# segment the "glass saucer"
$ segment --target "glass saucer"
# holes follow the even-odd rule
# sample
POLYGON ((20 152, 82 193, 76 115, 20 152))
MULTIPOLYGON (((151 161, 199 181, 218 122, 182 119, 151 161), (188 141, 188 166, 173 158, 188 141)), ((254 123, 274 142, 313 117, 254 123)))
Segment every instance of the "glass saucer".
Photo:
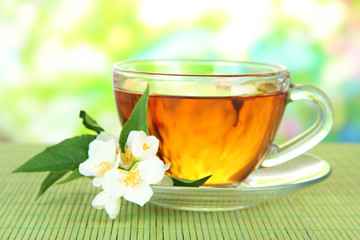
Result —
POLYGON ((154 193, 150 202, 156 205, 173 209, 195 211, 226 211, 247 208, 261 203, 267 201, 282 197, 326 179, 331 173, 331 166, 324 160, 316 156, 309 154, 304 154, 287 162, 271 168, 261 168, 254 171, 246 180, 235 187, 228 188, 222 187, 213 187, 205 186, 197 188, 193 187, 184 187, 152 186, 154 193))

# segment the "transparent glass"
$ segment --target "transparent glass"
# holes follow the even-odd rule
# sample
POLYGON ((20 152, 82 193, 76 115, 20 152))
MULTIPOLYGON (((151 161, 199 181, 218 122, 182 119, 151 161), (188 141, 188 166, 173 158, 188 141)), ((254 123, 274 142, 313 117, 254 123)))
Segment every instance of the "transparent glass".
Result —
POLYGON ((150 85, 150 94, 148 108, 148 121, 150 134, 155 135, 160 141, 158 156, 163 160, 171 163, 170 174, 182 178, 195 180, 212 174, 207 184, 214 185, 234 185, 238 184, 259 166, 266 167, 274 166, 294 158, 300 155, 321 141, 328 133, 332 125, 333 115, 329 100, 324 93, 314 87, 306 85, 291 85, 290 80, 290 72, 285 66, 246 62, 216 61, 181 61, 128 61, 115 64, 113 68, 113 77, 115 98, 121 123, 124 124, 130 116, 133 108, 146 86, 150 85), (307 100, 312 102, 317 106, 319 117, 311 128, 299 136, 283 144, 277 145, 273 142, 287 104, 299 100, 307 100))
POLYGON ((322 159, 310 154, 303 154, 285 163, 269 168, 264 168, 258 169, 251 173, 244 183, 236 187, 231 188, 209 187, 201 187, 197 188, 191 187, 176 187, 152 186, 154 194, 149 202, 164 207, 181 210, 194 211, 227 211, 247 208, 261 203, 279 198, 313 185, 327 178, 331 173, 331 167, 327 162, 322 159))

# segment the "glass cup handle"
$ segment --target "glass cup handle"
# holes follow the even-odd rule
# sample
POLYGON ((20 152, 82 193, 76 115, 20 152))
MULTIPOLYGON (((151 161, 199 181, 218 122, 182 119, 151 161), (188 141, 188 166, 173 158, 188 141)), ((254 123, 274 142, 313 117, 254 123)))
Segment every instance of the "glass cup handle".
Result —
POLYGON ((333 123, 333 112, 329 98, 318 88, 308 85, 292 85, 291 88, 289 98, 289 102, 294 102, 300 100, 305 100, 313 102, 316 106, 319 114, 316 123, 304 132, 292 139, 280 145, 274 144, 267 156, 261 164, 262 167, 271 167, 282 163, 292 159, 302 154, 310 149, 320 142, 327 135, 331 128, 333 123))

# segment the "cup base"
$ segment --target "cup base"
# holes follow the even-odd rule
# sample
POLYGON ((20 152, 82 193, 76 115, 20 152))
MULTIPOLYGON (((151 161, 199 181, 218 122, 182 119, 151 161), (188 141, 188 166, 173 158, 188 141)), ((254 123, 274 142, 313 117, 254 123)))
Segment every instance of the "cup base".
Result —
POLYGON ((150 201, 153 204, 164 207, 173 209, 191 211, 225 211, 242 209, 257 205, 264 202, 285 196, 326 179, 331 173, 331 166, 325 161, 311 154, 304 154, 295 158, 288 162, 273 168, 255 170, 250 176, 255 177, 258 181, 253 186, 245 182, 249 180, 249 178, 244 182, 236 184, 203 186, 199 187, 185 187, 151 186, 154 193, 150 201), (285 182, 283 177, 281 177, 284 172, 293 177, 285 182), (317 167, 316 171, 308 171, 314 167, 315 164, 317 167), (298 174, 290 174, 295 168, 298 174), (276 176, 270 179, 266 178, 271 175, 276 176), (264 179, 257 178, 262 175, 264 179), (276 170, 278 174, 273 175, 276 170), (271 171, 268 174, 264 171, 271 171))
POLYGON ((239 183, 222 184, 206 184, 201 187, 208 188, 232 188, 237 187, 241 185, 241 182, 237 182, 239 183))

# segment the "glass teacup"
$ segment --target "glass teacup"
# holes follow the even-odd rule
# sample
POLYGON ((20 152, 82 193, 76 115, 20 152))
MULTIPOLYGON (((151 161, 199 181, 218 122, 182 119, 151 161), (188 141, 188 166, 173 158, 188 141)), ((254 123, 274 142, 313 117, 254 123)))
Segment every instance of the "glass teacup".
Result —
POLYGON ((156 136, 160 141, 158 156, 166 163, 171 162, 169 173, 174 176, 191 180, 199 179, 209 175, 213 175, 206 184, 215 185, 225 185, 238 183, 248 176, 252 171, 260 166, 269 167, 282 163, 300 155, 311 148, 322 140, 330 130, 333 120, 333 115, 329 99, 317 88, 307 85, 291 85, 290 80, 290 72, 285 66, 246 62, 216 61, 173 61, 128 61, 116 63, 113 68, 113 78, 115 98, 121 123, 124 124, 130 116, 133 108, 148 84, 150 88, 150 95, 148 105, 148 122, 150 134, 156 136), (281 145, 275 145, 273 142, 287 104, 299 100, 307 100, 313 102, 317 107, 320 116, 312 127, 297 137, 281 145))

